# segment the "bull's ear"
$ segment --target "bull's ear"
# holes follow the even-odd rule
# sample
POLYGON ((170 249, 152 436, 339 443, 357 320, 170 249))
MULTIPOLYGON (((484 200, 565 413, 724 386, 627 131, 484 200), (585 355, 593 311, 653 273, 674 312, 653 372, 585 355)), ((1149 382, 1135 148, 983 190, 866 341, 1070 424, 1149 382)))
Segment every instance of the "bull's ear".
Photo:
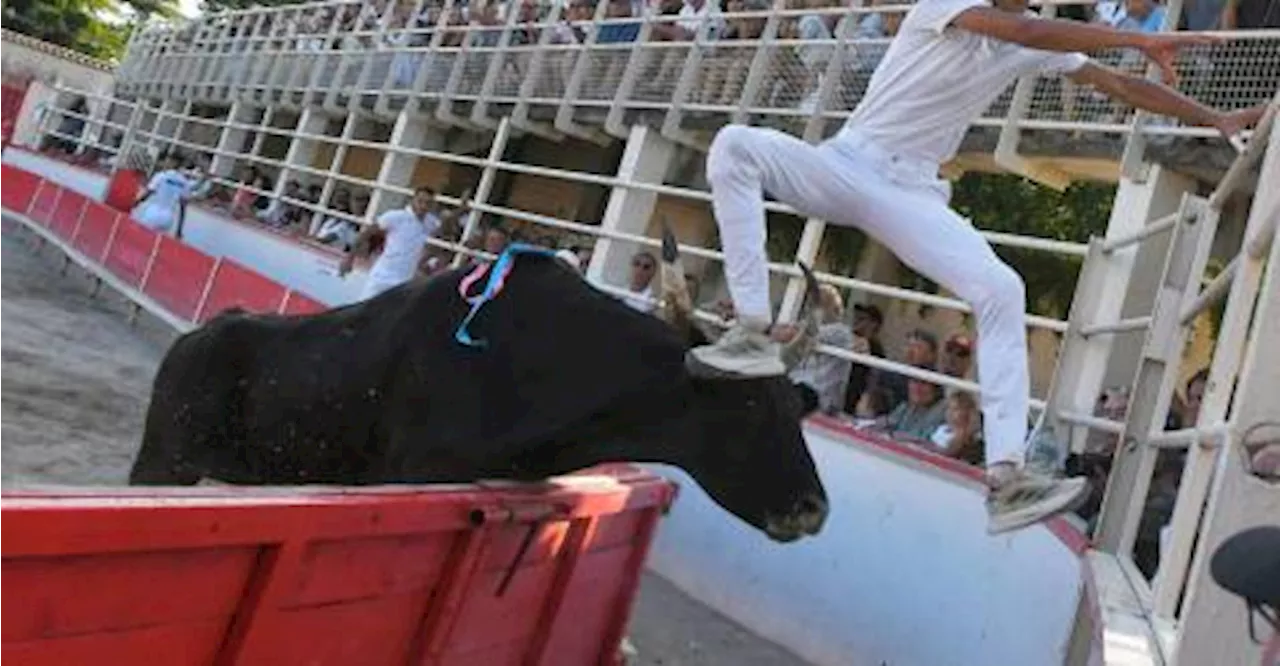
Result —
POLYGON ((794 386, 801 401, 802 405, 802 414, 807 415, 816 411, 819 406, 819 398, 817 393, 813 388, 806 384, 800 383, 795 383, 794 386))

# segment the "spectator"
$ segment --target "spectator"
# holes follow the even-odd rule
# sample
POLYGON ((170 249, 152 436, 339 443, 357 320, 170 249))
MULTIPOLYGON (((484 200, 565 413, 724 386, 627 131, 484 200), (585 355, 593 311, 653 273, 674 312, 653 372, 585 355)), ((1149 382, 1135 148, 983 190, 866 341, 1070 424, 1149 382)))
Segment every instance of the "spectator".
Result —
POLYGON ((1124 5, 1125 16, 1116 24, 1117 29, 1146 33, 1155 33, 1161 31, 1166 15, 1166 9, 1154 0, 1125 0, 1124 5))
POLYGON ((943 372, 950 376, 958 378, 968 378, 972 367, 973 342, 967 335, 957 333, 953 335, 946 341, 941 366, 943 372))
POLYGON ((1179 416, 1180 426, 1184 428, 1194 427, 1199 417, 1205 391, 1207 387, 1208 369, 1202 369, 1194 374, 1187 382, 1184 390, 1185 396, 1179 416))
POLYGON ((647 251, 639 251, 632 257, 630 278, 628 290, 633 296, 623 298, 624 302, 632 308, 642 312, 651 313, 656 307, 656 303, 646 299, 653 299, 653 280, 656 274, 657 266, 657 261, 654 255, 647 251))
MULTIPOLYGON (((328 216, 320 225, 316 233, 316 239, 322 243, 333 245, 340 248, 345 252, 350 252, 354 246, 359 234, 359 226, 350 220, 340 216, 328 216)), ((351 195, 346 189, 341 189, 334 192, 330 208, 334 211, 340 213, 351 214, 351 195)))
POLYGON ((891 394, 885 389, 881 387, 872 387, 861 394, 853 411, 856 423, 861 427, 871 426, 877 423, 882 423, 887 417, 893 407, 891 394))
MULTIPOLYGON (((942 390, 938 385, 919 379, 911 378, 906 381, 906 400, 895 408, 888 416, 884 427, 893 437, 924 442, 928 442, 938 427, 944 423, 946 415, 946 402, 942 400, 942 390)), ((913 366, 922 369, 933 370, 932 366, 920 363, 913 366)))
MULTIPOLYGON (((932 334, 922 329, 916 329, 908 334, 903 354, 903 363, 914 366, 936 367, 938 355, 938 345, 937 338, 932 334)), ((894 403, 897 404, 906 399, 908 390, 906 376, 895 373, 883 371, 876 373, 874 380, 876 384, 887 388, 894 397, 894 403)))
POLYGON ((930 439, 940 452, 949 457, 961 460, 976 466, 983 466, 983 446, 981 438, 981 415, 972 392, 956 391, 950 394, 946 400, 945 422, 934 431, 930 439))
MULTIPOLYGON (((793 381, 810 386, 818 395, 819 409, 826 414, 838 414, 844 405, 851 361, 815 351, 794 368, 790 374, 793 381)), ((844 306, 839 291, 829 285, 822 285, 819 290, 819 308, 820 324, 817 337, 817 343, 843 349, 851 349, 854 342, 854 336, 850 327, 843 322, 844 306)), ((789 342, 798 331, 794 325, 774 326, 774 339, 783 343, 789 342)))
MULTIPOLYGON (((883 315, 876 305, 858 304, 853 307, 854 311, 852 329, 856 340, 854 346, 855 352, 866 348, 866 353, 878 358, 884 358, 884 350, 879 338, 879 332, 883 322, 883 315)), ((850 370, 850 375, 846 395, 845 410, 851 413, 856 413, 859 399, 870 386, 874 373, 869 367, 854 362, 850 370)))
MULTIPOLYGON (((641 22, 637 20, 633 21, 618 21, 633 16, 633 8, 630 0, 608 0, 604 18, 610 22, 598 27, 596 44, 621 44, 633 42, 638 38, 641 22)), ((607 94, 612 95, 620 81, 629 56, 629 50, 612 48, 601 50, 593 55, 591 72, 588 80, 598 84, 598 88, 591 93, 601 95, 607 94)))
POLYGON ((482 249, 486 252, 495 255, 500 255, 511 241, 511 233, 504 227, 500 224, 495 223, 486 230, 483 237, 482 249))

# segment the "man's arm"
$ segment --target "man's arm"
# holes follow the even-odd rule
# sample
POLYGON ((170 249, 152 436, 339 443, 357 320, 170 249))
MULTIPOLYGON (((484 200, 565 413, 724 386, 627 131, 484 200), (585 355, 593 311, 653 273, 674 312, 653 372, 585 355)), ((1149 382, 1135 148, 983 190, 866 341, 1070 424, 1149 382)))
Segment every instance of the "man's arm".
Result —
POLYGON ((1139 50, 1161 67, 1166 81, 1176 81, 1176 72, 1173 65, 1179 49, 1185 46, 1220 43, 1222 39, 1205 34, 1181 32, 1161 33, 1145 33, 1117 30, 1107 26, 1066 20, 1033 18, 988 7, 972 7, 957 14, 950 24, 963 30, 1036 49, 1059 52, 1084 52, 1112 48, 1127 48, 1139 50))
POLYGON ((1111 97, 1141 109, 1157 114, 1171 116, 1189 124, 1215 127, 1228 139, 1256 123, 1262 116, 1265 106, 1224 113, 1204 105, 1163 84, 1134 76, 1122 74, 1106 67, 1090 62, 1067 76, 1074 82, 1091 86, 1111 97))
POLYGON ((1130 31, 1119 31, 1104 25, 1085 23, 1067 20, 1034 18, 989 7, 972 7, 961 12, 953 19, 952 25, 963 30, 1036 49, 1061 52, 1078 52, 1109 48, 1130 48, 1141 49, 1151 35, 1130 31))

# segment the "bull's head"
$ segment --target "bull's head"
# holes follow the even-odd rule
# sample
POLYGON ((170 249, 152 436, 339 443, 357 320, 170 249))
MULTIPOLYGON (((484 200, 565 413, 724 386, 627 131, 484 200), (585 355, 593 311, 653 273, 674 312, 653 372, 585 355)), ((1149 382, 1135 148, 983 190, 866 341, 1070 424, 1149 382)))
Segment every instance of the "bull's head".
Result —
MULTIPOLYGON (((786 542, 817 533, 825 522, 829 503, 802 434, 801 420, 818 406, 813 390, 796 384, 784 376, 746 379, 690 375, 695 394, 691 408, 701 437, 696 457, 684 467, 720 506, 767 534, 773 540, 786 542)), ((710 339, 696 323, 675 239, 664 223, 661 277, 661 317, 680 332, 692 347, 710 339)), ((783 351, 783 361, 790 369, 812 351, 818 325, 815 309, 818 285, 809 269, 803 265, 807 286, 801 329, 783 351)))

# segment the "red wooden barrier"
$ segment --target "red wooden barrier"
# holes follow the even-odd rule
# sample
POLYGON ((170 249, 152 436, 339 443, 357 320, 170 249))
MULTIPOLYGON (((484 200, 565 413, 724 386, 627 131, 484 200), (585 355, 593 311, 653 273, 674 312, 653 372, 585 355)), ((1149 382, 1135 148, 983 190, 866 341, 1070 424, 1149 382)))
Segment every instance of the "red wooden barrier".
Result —
POLYGON ((78 192, 65 188, 57 202, 50 221, 49 228, 58 236, 65 240, 70 240, 74 234, 84 209, 88 202, 88 198, 78 192))
POLYGON ((156 232, 135 222, 128 217, 120 216, 115 233, 108 245, 103 261, 104 267, 128 284, 135 287, 141 283, 156 247, 158 239, 156 232))
POLYGON ((114 174, 109 181, 104 201, 108 206, 125 213, 131 212, 145 185, 145 177, 141 172, 131 169, 121 169, 114 174))
POLYGON ((64 189, 51 182, 42 180, 37 189, 27 215, 34 221, 48 227, 51 223, 54 213, 55 206, 64 189))
POLYGON ((150 269, 141 285, 141 290, 173 314, 188 321, 193 321, 215 269, 216 260, 194 248, 170 237, 162 235, 150 269))
POLYGON ((306 295, 301 292, 294 290, 290 290, 286 295, 285 300, 280 311, 282 314, 293 315, 298 315, 318 313, 329 309, 327 305, 306 295))
POLYGON ((19 213, 27 213, 37 190, 42 180, 38 175, 9 165, 0 165, 0 203, 5 209, 19 213))
POLYGON ((635 584, 661 510, 673 500, 672 484, 630 468, 599 478, 572 477, 500 490, 475 486, 346 490, 311 488, 284 492, 258 489, 130 490, 57 496, 6 492, 1 525, 6 598, 2 608, 3 658, 29 666, 89 663, 105 666, 144 663, 153 666, 220 663, 230 665, 412 664, 486 666, 513 664, 560 666, 615 663, 618 643, 627 622, 635 584))
POLYGON ((203 323, 213 318, 217 314, 231 307, 240 307, 251 312, 260 313, 278 313, 284 300, 287 288, 231 260, 224 257, 215 270, 213 282, 203 306, 199 313, 198 322, 203 323))
POLYGON ((97 202, 91 201, 86 207, 82 216, 80 225, 72 239, 72 245, 88 257, 96 261, 101 261, 118 220, 122 218, 121 214, 97 202))
POLYGON ((11 141, 29 85, 29 81, 14 81, 5 82, 0 88, 0 143, 7 147, 11 141))

